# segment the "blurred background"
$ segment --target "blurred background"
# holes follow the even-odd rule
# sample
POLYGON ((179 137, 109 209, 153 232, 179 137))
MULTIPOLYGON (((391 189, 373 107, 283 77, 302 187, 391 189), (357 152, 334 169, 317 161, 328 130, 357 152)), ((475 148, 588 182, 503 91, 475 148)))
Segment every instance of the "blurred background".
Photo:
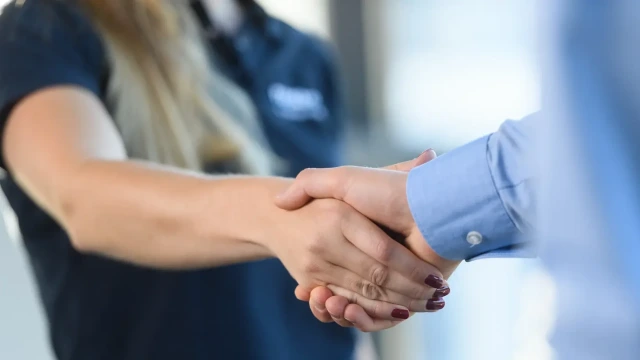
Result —
MULTIPOLYGON (((535 29, 534 2, 527 0, 260 0, 261 4, 272 14, 333 44, 339 59, 350 119, 347 158, 350 164, 373 166, 384 165, 411 158, 430 146, 442 153, 492 131, 505 119, 517 119, 537 109, 539 100, 535 29)), ((396 328, 376 335, 382 360, 413 359, 552 359, 552 353, 546 342, 553 320, 553 287, 536 260, 509 260, 499 259, 463 264, 450 281, 452 289, 445 310, 437 314, 416 316, 396 328)), ((42 312, 11 211, 2 203, 4 220, 0 232, 0 359, 51 359, 42 312)), ((0 0, 0 6, 9 1, 0 0)))

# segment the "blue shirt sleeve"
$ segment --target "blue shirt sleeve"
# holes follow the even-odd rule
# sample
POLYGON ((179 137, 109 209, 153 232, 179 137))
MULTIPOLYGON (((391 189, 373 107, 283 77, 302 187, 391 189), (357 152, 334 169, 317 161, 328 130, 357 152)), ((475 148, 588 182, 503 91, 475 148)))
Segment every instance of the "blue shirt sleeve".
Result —
POLYGON ((80 87, 99 95, 102 75, 106 67, 104 63, 105 58, 101 41, 86 17, 75 7, 63 1, 31 0, 23 2, 12 2, 4 8, 0 17, 0 136, 12 109, 21 99, 32 93, 45 88, 58 85, 70 85, 80 87))
POLYGON ((497 132, 471 142, 411 171, 407 183, 407 195, 410 208, 417 225, 432 249, 445 258, 453 260, 469 260, 487 257, 529 257, 535 255, 535 249, 525 235, 529 233, 535 220, 534 171, 527 160, 532 146, 533 125, 538 115, 534 114, 520 121, 506 121, 497 132))

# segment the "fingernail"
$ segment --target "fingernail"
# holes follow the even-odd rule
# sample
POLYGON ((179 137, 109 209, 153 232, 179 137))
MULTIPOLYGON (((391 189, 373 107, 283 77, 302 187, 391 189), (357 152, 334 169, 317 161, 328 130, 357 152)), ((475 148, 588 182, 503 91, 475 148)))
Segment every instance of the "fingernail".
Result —
POLYGON ((433 297, 442 297, 446 296, 450 294, 450 289, 447 285, 444 286, 440 288, 435 291, 433 297))
POLYGON ((394 309, 391 314, 392 316, 393 317, 399 319, 408 319, 409 317, 409 312, 408 310, 400 309, 394 309))
POLYGON ((431 287, 438 289, 442 288, 444 285, 444 280, 441 278, 437 276, 433 275, 429 275, 425 280, 425 284, 431 287))
POLYGON ((430 148, 426 150, 420 155, 423 155, 429 152, 431 152, 434 157, 437 157, 437 154, 435 150, 431 148, 430 148))
POLYGON ((443 308, 445 307, 445 303, 443 299, 438 297, 430 299, 427 303, 426 308, 426 309, 431 311, 444 309, 443 308))

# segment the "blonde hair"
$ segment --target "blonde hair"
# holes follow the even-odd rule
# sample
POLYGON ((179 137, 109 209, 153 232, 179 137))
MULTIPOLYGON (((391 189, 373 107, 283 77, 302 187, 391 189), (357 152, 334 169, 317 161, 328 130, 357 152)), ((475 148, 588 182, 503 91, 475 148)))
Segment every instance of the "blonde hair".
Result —
POLYGON ((204 157, 227 161, 230 156, 236 158, 243 173, 266 174, 271 172, 270 154, 250 137, 246 131, 220 108, 211 96, 210 91, 214 83, 209 59, 200 30, 188 0, 80 0, 102 37, 110 59, 110 76, 108 99, 113 108, 113 114, 130 156, 194 170, 202 169, 204 157))

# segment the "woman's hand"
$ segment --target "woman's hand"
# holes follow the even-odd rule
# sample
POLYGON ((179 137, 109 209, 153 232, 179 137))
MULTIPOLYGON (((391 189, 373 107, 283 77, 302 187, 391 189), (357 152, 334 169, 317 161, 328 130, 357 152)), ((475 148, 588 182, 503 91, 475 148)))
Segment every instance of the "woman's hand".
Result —
MULTIPOLYGON (((416 159, 380 170, 361 168, 350 168, 318 170, 308 171, 296 180, 296 184, 278 198, 277 204, 288 209, 298 208, 311 198, 336 198, 351 204, 359 211, 398 234, 408 248, 422 259, 433 264, 444 271, 444 278, 448 278, 459 263, 441 258, 430 249, 414 222, 408 208, 404 187, 407 171, 437 157, 433 151, 427 151, 416 159)), ((321 321, 335 321, 344 326, 354 325, 364 331, 375 331, 390 327, 398 323, 377 317, 375 306, 348 290, 335 285, 315 289, 312 293, 302 288, 296 289, 296 295, 300 300, 309 301, 313 313, 321 321)), ((426 311, 437 311, 445 305, 442 297, 449 293, 449 286, 442 281, 433 297, 426 304, 426 311)))
MULTIPOLYGON (((355 327, 361 331, 366 332, 381 331, 392 327, 403 321, 396 318, 390 318, 387 316, 379 316, 377 309, 380 305, 367 299, 363 298, 359 295, 339 287, 332 285, 317 287, 310 292, 298 286, 295 291, 295 295, 299 300, 308 302, 311 310, 315 317, 322 322, 327 323, 334 322, 344 327, 355 327)), ((446 281, 442 288, 436 291, 434 295, 428 302, 427 312, 434 312, 438 311, 444 307, 444 302, 443 297, 449 294, 449 288, 446 281)), ((383 306, 389 306, 393 304, 386 304, 383 306)), ((408 315, 412 316, 413 312, 408 315)))
POLYGON ((266 231, 264 244, 278 257, 301 287, 309 291, 315 287, 328 285, 348 291, 343 294, 357 294, 361 300, 374 310, 376 316, 385 319, 407 319, 410 311, 426 311, 428 301, 432 296, 437 287, 443 283, 442 274, 434 267, 421 260, 403 246, 392 239, 375 224, 348 205, 340 201, 330 199, 313 201, 299 210, 293 211, 283 211, 280 222, 272 224, 266 231))

